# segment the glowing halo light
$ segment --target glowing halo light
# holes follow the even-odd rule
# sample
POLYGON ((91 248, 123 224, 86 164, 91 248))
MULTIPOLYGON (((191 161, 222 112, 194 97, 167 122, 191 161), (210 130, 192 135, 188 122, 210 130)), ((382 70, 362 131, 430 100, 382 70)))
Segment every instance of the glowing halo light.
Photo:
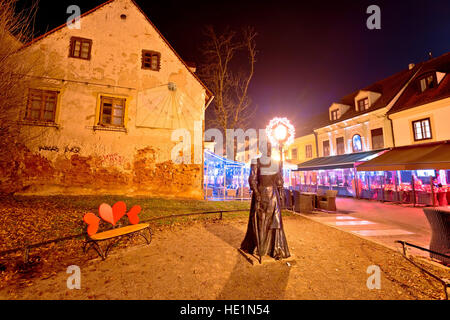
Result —
POLYGON ((295 129, 293 125, 292 125, 287 118, 277 118, 272 119, 266 128, 266 133, 272 145, 277 145, 280 143, 287 146, 293 143, 295 135, 295 129))

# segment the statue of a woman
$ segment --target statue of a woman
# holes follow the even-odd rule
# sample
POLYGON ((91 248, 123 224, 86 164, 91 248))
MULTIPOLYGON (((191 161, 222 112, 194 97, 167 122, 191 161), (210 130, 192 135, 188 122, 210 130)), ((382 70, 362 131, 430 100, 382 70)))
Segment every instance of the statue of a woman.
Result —
POLYGON ((261 262, 263 256, 268 255, 275 259, 279 259, 288 258, 290 255, 283 227, 281 212, 281 201, 283 194, 283 178, 279 162, 274 161, 271 157, 271 149, 269 146, 266 158, 253 159, 251 165, 251 170, 249 178, 249 184, 252 191, 252 198, 248 226, 246 235, 241 245, 241 250, 250 254, 256 249, 261 262))

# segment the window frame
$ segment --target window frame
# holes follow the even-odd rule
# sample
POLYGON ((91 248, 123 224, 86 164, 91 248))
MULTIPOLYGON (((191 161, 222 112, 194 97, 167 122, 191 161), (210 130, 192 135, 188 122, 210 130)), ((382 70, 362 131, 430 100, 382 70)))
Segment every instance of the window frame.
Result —
POLYGON ((298 149, 296 148, 292 148, 291 151, 291 159, 293 160, 297 160, 298 158, 298 149))
POLYGON ((29 122, 45 124, 56 124, 56 119, 58 107, 60 92, 59 90, 50 89, 44 88, 28 88, 28 95, 26 104, 25 113, 23 120, 29 122), (53 115, 52 120, 47 120, 44 118, 45 112, 45 105, 48 99, 44 99, 46 93, 51 93, 54 97, 54 106, 52 111, 53 115), (30 117, 31 111, 36 109, 30 108, 33 100, 33 92, 39 92, 41 97, 40 103, 39 114, 39 119, 32 118, 30 117))
POLYGON ((362 139, 361 135, 357 133, 352 136, 352 152, 355 153, 362 152, 363 150, 363 146, 362 139), (354 139, 356 136, 359 136, 361 143, 361 149, 359 150, 355 150, 355 146, 354 139))
POLYGON ((383 128, 379 127, 381 128, 371 129, 371 135, 372 149, 374 150, 381 149, 385 148, 384 147, 384 133, 383 128), (375 136, 380 136, 382 137, 383 141, 383 146, 382 144, 381 148, 377 148, 375 149, 374 145, 374 132, 380 130, 381 130, 381 135, 380 134, 376 135, 375 136))
POLYGON ((324 158, 325 156, 329 156, 331 155, 331 151, 330 142, 329 140, 325 140, 323 141, 322 142, 322 146, 323 154, 324 158), (325 151, 325 143, 327 143, 327 145, 328 151, 326 155, 325 151))
POLYGON ((161 67, 161 53, 156 51, 151 50, 147 50, 143 49, 141 55, 141 69, 146 70, 156 71, 160 71, 161 67), (147 54, 151 54, 150 59, 151 59, 149 65, 151 66, 147 67, 145 65, 147 62, 146 63, 146 58, 149 58, 144 56, 147 54), (152 60, 155 55, 157 58, 157 65, 156 69, 152 67, 152 60))
POLYGON ((433 139, 432 129, 431 125, 431 121, 430 117, 426 117, 428 118, 424 118, 413 121, 412 122, 413 135, 414 139, 415 142, 420 141, 429 140, 433 139), (428 122, 429 132, 430 136, 426 138, 423 138, 424 134, 422 122, 426 121, 428 122), (419 139, 417 138, 416 137, 415 123, 420 123, 420 126, 422 138, 419 139))
POLYGON ((93 42, 92 39, 77 37, 74 36, 70 38, 69 57, 72 58, 80 59, 85 60, 91 60, 92 46, 93 42), (81 56, 81 51, 83 43, 89 43, 89 47, 88 56, 87 58, 81 56), (80 51, 79 56, 75 56, 74 54, 75 44, 76 41, 80 41, 80 51))
POLYGON ((312 146, 311 144, 307 144, 306 146, 305 144, 305 158, 313 158, 312 146))
POLYGON ((420 93, 423 93, 430 89, 436 88, 438 85, 436 74, 435 72, 428 72, 423 74, 417 78, 417 85, 420 93), (423 80, 427 81, 425 80, 430 77, 431 76, 433 80, 432 81, 433 86, 430 87, 428 83, 427 86, 424 90, 422 90, 421 81, 423 80))
POLYGON ((340 118, 340 114, 339 109, 333 109, 335 110, 331 110, 331 120, 334 121, 339 119, 340 118))
POLYGON ((337 155, 341 155, 345 154, 345 142, 344 137, 337 137, 336 140, 336 153, 337 155), (341 141, 342 143, 342 153, 339 153, 339 145, 338 141, 341 141))
POLYGON ((103 95, 101 94, 99 98, 99 113, 98 117, 97 126, 107 128, 126 128, 126 123, 127 103, 127 99, 126 97, 107 95, 103 95), (113 123, 113 118, 115 118, 114 113, 114 101, 117 100, 122 100, 123 102, 122 117, 122 124, 118 125, 113 123), (104 99, 108 99, 112 100, 111 110, 111 114, 110 116, 111 118, 110 123, 103 123, 103 122, 104 99))
POLYGON ((359 99, 357 101, 357 106, 358 110, 356 111, 365 111, 369 109, 370 105, 369 98, 367 97, 359 99), (367 101, 367 108, 366 108, 364 103, 364 109, 361 109, 360 102, 363 101, 367 101))

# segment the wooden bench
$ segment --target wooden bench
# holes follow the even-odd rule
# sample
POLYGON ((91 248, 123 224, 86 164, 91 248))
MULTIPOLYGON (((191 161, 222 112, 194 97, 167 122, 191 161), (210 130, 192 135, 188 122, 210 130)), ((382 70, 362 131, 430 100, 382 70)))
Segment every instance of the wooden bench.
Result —
POLYGON ((114 228, 103 232, 92 234, 94 235, 88 237, 83 247, 83 252, 87 252, 89 246, 93 246, 96 251, 103 260, 105 260, 107 256, 110 249, 124 236, 131 237, 135 235, 140 235, 146 240, 147 244, 150 244, 152 237, 152 232, 149 223, 139 223, 141 224, 129 225, 124 227, 114 228), (101 247, 99 243, 107 240, 115 240, 108 244, 104 250, 101 247))

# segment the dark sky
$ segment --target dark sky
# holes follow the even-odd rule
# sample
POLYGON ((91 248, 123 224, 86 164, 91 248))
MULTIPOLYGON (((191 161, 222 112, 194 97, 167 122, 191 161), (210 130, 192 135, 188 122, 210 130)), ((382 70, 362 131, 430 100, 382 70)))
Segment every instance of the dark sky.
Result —
MULTIPOLYGON (((260 114, 253 123, 254 127, 264 127, 273 116, 288 116, 297 127, 303 126, 309 117, 327 110, 331 103, 338 100, 343 96, 404 69, 412 62, 417 63, 427 59, 430 50, 435 57, 450 51, 450 1, 442 0, 338 1, 301 1, 229 0, 225 1, 171 0, 135 0, 141 7, 179 54, 187 61, 200 62, 199 49, 203 40, 202 30, 205 25, 212 25, 220 30, 226 26, 238 30, 246 26, 253 26, 259 34, 257 41, 258 55, 255 75, 250 89, 250 95, 260 114), (381 7, 381 30, 369 30, 366 26, 366 9, 371 3, 381 7)), ((65 22, 67 18, 66 9, 69 4, 78 4, 84 12, 105 1, 51 0, 41 0, 36 22, 37 32, 43 32, 65 22)))

